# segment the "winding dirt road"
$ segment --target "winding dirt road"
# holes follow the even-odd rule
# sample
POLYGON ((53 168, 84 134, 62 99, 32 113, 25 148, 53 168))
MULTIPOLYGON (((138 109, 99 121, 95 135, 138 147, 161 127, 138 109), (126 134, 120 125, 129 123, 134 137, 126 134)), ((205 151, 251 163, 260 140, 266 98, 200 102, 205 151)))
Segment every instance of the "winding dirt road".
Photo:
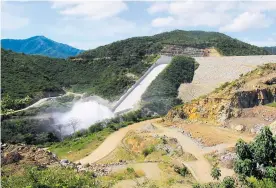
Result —
POLYGON ((129 131, 138 129, 139 128, 147 124, 152 123, 157 121, 159 119, 152 119, 154 120, 149 120, 133 124, 119 130, 113 133, 105 139, 105 141, 95 150, 89 155, 86 157, 76 162, 80 162, 81 164, 92 163, 96 162, 101 159, 103 158, 113 151, 118 146, 129 131))
MULTIPOLYGON (((212 168, 210 164, 204 156, 206 152, 206 150, 209 150, 208 147, 202 148, 197 144, 194 140, 178 131, 177 129, 173 128, 169 128, 165 127, 160 124, 154 124, 154 125, 163 132, 158 134, 161 135, 167 135, 165 136, 176 138, 184 151, 190 153, 196 157, 198 159, 195 161, 185 162, 183 163, 190 171, 194 177, 198 182, 205 183, 214 181, 212 177, 210 176, 211 168, 212 168)), ((226 176, 230 176, 234 174, 233 170, 232 170, 225 168, 220 168, 221 170, 222 178, 226 176)), ((230 146, 231 145, 224 144, 223 145, 219 145, 216 147, 212 147, 213 151, 219 148, 226 148, 230 146)))
MULTIPOLYGON (((210 174, 212 168, 210 164, 204 156, 207 151, 213 151, 217 149, 222 149, 226 148, 230 146, 229 144, 222 144, 211 148, 209 147, 202 148, 191 138, 183 134, 178 130, 174 128, 165 127, 161 124, 157 123, 158 119, 153 119, 155 120, 150 120, 138 123, 133 124, 127 127, 121 129, 117 131, 112 134, 95 150, 91 154, 84 158, 78 161, 83 164, 96 162, 101 159, 105 157, 113 151, 121 142, 126 135, 130 130, 136 130, 152 122, 157 128, 156 134, 158 134, 162 136, 165 135, 169 137, 176 138, 182 147, 185 152, 188 152, 195 156, 198 159, 195 161, 185 162, 183 163, 190 171, 194 177, 197 181, 203 183, 210 182, 214 181, 210 174)), ((221 168, 222 177, 229 176, 233 175, 234 171, 226 168, 221 168)))

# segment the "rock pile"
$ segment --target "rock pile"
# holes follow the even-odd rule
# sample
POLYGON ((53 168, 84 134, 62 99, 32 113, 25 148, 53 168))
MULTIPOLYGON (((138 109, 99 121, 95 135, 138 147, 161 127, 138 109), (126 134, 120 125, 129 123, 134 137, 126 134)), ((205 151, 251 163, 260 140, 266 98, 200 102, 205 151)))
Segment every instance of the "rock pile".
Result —
POLYGON ((232 169, 233 167, 233 165, 234 161, 237 157, 236 153, 231 152, 227 152, 223 154, 220 156, 220 161, 222 166, 227 168, 232 169))
POLYGON ((36 165, 45 166, 55 163, 58 163, 58 158, 57 160, 56 155, 45 149, 41 148, 36 148, 38 147, 22 144, 18 145, 6 144, 2 144, 1 147, 1 164, 6 165, 6 164, 17 163, 19 162, 23 164, 32 164, 36 165))
POLYGON ((150 124, 147 124, 140 129, 140 132, 143 133, 154 132, 152 131, 156 130, 156 128, 153 124, 149 123, 150 124))

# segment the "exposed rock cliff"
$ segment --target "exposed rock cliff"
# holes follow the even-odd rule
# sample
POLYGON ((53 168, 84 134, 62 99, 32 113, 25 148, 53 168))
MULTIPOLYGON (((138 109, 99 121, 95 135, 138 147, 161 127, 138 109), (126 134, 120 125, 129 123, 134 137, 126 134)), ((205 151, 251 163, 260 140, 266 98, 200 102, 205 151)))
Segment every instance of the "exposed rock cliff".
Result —
POLYGON ((238 79, 230 83, 226 82, 214 91, 206 96, 203 96, 181 106, 176 107, 169 111, 166 117, 167 120, 173 120, 178 118, 192 120, 196 120, 212 122, 219 124, 232 117, 239 117, 241 113, 243 108, 250 108, 255 106, 267 104, 275 101, 276 89, 276 63, 271 63, 260 67, 242 76, 238 79))

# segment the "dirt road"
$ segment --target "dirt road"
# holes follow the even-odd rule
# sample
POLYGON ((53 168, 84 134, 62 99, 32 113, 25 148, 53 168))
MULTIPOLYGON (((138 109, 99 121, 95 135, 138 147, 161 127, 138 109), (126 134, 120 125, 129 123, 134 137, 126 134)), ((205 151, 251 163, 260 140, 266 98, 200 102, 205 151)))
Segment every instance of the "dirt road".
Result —
MULTIPOLYGON (((208 147, 204 148, 200 147, 194 140, 178 131, 177 129, 173 128, 169 128, 165 127, 160 124, 154 124, 156 127, 162 131, 162 133, 157 133, 160 135, 167 135, 165 136, 176 138, 184 151, 190 153, 196 157, 197 159, 196 161, 186 162, 184 162, 184 164, 190 171, 194 177, 197 181, 203 183, 210 182, 214 181, 210 175, 211 169, 212 168, 210 164, 204 156, 204 155, 208 149, 208 147)), ((233 170, 228 169, 224 168, 221 168, 221 170, 222 178, 226 176, 230 176, 234 174, 233 170)), ((227 148, 229 144, 225 144, 223 145, 219 145, 218 148, 227 148)), ((213 147, 212 150, 216 150, 216 147, 213 147)))
MULTIPOLYGON (((182 163, 187 166, 194 177, 197 181, 203 183, 210 182, 214 181, 210 175, 211 169, 212 168, 210 164, 204 156, 206 153, 206 151, 213 151, 217 149, 223 149, 229 147, 230 144, 222 144, 217 146, 211 147, 207 147, 203 148, 198 145, 193 139, 181 133, 178 129, 165 127, 161 124, 157 122, 158 118, 153 120, 150 120, 134 124, 127 127, 123 128, 109 136, 97 149, 88 156, 84 158, 79 161, 83 164, 89 163, 93 163, 103 158, 113 151, 121 142, 126 135, 128 131, 132 130, 136 130, 149 123, 153 123, 157 127, 156 134, 163 135, 177 139, 179 143, 182 147, 185 152, 188 152, 195 156, 198 159, 195 161, 182 163)), ((229 176, 233 175, 234 171, 229 169, 221 168, 222 177, 229 176)))
POLYGON ((80 162, 81 164, 92 163, 93 163, 103 158, 113 151, 121 142, 126 135, 130 130, 135 130, 149 123, 152 123, 157 121, 157 119, 153 119, 155 120, 149 120, 133 124, 119 130, 115 132, 106 138, 106 140, 95 150, 89 155, 86 157, 76 162, 80 162))

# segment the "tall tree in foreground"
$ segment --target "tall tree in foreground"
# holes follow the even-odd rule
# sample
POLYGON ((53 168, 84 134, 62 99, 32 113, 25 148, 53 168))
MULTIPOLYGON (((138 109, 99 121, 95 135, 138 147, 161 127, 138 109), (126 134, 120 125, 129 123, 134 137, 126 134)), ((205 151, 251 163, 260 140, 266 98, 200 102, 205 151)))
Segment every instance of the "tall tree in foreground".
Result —
POLYGON ((276 166, 275 168, 276 162, 276 141, 272 133, 268 127, 264 127, 259 135, 255 139, 253 142, 249 143, 244 142, 243 140, 239 140, 236 145, 237 159, 235 162, 234 167, 235 172, 244 178, 249 177, 253 177, 259 180, 266 178, 276 182, 276 166))

